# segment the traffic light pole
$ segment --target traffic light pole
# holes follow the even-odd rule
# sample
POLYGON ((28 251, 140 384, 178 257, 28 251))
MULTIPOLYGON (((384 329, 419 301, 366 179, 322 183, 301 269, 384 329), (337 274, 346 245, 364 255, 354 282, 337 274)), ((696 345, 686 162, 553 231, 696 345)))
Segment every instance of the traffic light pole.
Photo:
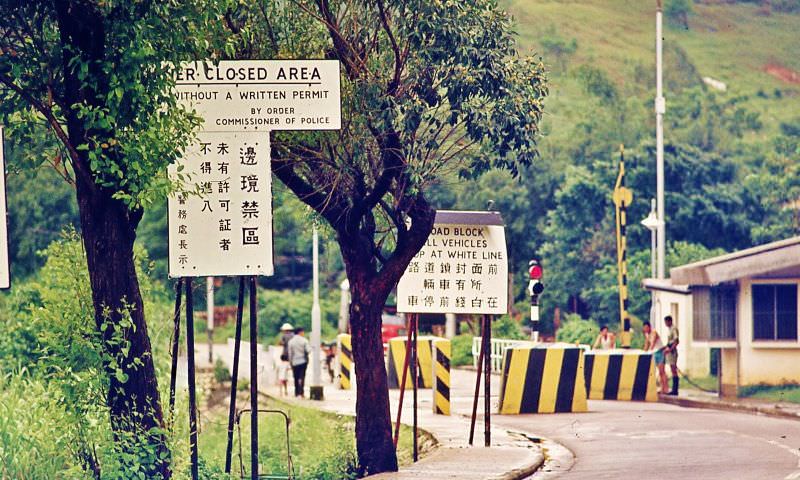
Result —
POLYGON ((539 311, 539 296, 542 292, 544 287, 541 281, 543 274, 543 270, 538 259, 533 259, 529 261, 529 281, 528 290, 531 300, 531 338, 533 342, 539 342, 539 336, 540 320, 539 311))

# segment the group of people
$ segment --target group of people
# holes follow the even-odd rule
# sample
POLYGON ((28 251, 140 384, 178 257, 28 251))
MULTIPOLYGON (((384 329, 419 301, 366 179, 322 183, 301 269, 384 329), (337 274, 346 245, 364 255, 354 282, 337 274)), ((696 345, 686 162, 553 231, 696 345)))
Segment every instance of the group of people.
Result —
MULTIPOLYGON (((674 324, 673 317, 668 315, 664 318, 664 322, 669 331, 668 337, 665 344, 656 330, 652 328, 650 322, 643 322, 643 332, 645 339, 643 350, 653 352, 654 358, 658 371, 661 393, 671 395, 678 395, 679 375, 677 364, 679 337, 678 329, 674 324), (669 391, 665 368, 666 364, 670 366, 672 383, 672 387, 669 391)), ((616 348, 616 337, 614 333, 609 331, 608 326, 601 326, 600 332, 593 345, 594 349, 608 350, 616 348)))
MULTIPOLYGON (((305 377, 311 351, 310 343, 305 337, 304 327, 293 327, 290 323, 285 323, 280 328, 281 332, 280 343, 282 350, 280 362, 277 366, 277 373, 278 381, 282 394, 288 395, 288 389, 289 371, 291 370, 294 383, 294 396, 299 397, 304 397, 305 383, 305 377)), ((326 368, 332 382, 334 378, 333 363, 336 353, 336 343, 322 345, 324 351, 326 368)))

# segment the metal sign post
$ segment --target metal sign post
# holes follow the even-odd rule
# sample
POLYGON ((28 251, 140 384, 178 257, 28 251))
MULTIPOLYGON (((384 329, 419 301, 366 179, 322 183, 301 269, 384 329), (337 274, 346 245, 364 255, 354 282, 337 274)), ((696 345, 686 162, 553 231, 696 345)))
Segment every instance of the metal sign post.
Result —
POLYGON ((192 277, 184 278, 186 301, 187 347, 188 373, 189 401, 190 446, 191 450, 191 472, 193 480, 198 479, 198 458, 197 429, 197 404, 196 399, 195 366, 194 349, 195 345, 194 338, 193 306, 192 285, 192 277))
POLYGON ((238 379, 241 337, 242 323, 244 303, 245 277, 239 277, 239 283, 238 300, 237 307, 234 346, 234 350, 233 363, 231 377, 231 385, 227 440, 226 455, 225 472, 230 473, 231 469, 234 425, 236 414, 236 400, 238 379))
MULTIPOLYGON (((424 246, 409 264, 397 287, 398 312, 418 313, 482 314, 482 346, 479 357, 470 433, 470 445, 474 435, 481 376, 484 375, 485 409, 485 445, 489 446, 491 442, 491 405, 490 401, 491 365, 491 324, 493 316, 506 314, 508 310, 508 265, 504 227, 499 212, 448 211, 437 211, 433 229, 424 246)), ((410 345, 412 377, 416 388, 416 334, 410 345)), ((416 423, 416 402, 413 415, 416 423)), ((416 323, 412 327, 416 333, 416 323)))
POLYGON ((10 288, 10 270, 8 241, 7 218, 7 202, 6 191, 5 168, 3 135, 4 131, 4 127, 0 126, 0 289, 5 289, 10 288))

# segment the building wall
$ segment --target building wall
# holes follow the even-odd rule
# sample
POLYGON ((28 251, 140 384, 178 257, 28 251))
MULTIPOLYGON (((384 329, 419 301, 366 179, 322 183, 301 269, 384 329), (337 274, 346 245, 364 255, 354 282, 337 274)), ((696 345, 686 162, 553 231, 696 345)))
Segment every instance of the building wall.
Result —
POLYGON ((691 377, 702 377, 710 374, 710 349, 704 345, 696 345, 692 338, 693 325, 692 302, 691 294, 682 294, 674 292, 660 291, 655 291, 655 317, 654 326, 661 336, 665 343, 668 336, 668 330, 664 323, 663 318, 667 315, 672 315, 679 332, 678 359, 678 368, 685 374, 691 377))
MULTIPOLYGON (((749 385, 761 383, 774 384, 780 384, 788 382, 800 382, 800 341, 753 341, 752 285, 770 283, 789 283, 800 284, 800 278, 774 279, 770 280, 746 278, 739 281, 739 294, 737 308, 737 335, 739 339, 740 356, 739 361, 739 379, 740 385, 749 385)), ((800 312, 800 304, 797 311, 800 312)))

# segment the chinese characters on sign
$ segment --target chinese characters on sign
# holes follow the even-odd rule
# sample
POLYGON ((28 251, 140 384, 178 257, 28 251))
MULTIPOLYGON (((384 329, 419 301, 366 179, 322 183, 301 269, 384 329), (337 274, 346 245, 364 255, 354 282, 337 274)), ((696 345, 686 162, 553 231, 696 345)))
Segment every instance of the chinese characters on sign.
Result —
POLYGON ((205 120, 203 131, 261 131, 265 133, 274 130, 339 130, 341 122, 339 61, 334 60, 245 60, 240 61, 223 61, 216 65, 210 62, 189 62, 182 64, 176 78, 176 93, 178 101, 192 109, 205 120))
POLYGON ((3 146, 3 127, 0 126, 0 289, 10 288, 10 278, 8 249, 7 215, 6 198, 5 173, 5 168, 3 146))
MULTIPOLYGON (((508 267, 503 225, 476 225, 440 223, 442 212, 438 212, 436 223, 422 250, 412 259, 397 286, 397 309, 401 312, 428 313, 446 313, 507 314, 507 304, 508 267)), ((456 215, 460 212, 445 212, 456 215)))
POLYGON ((170 168, 170 178, 176 179, 181 165, 180 173, 187 176, 184 187, 187 193, 175 193, 169 199, 169 272, 172 277, 243 275, 273 275, 272 243, 271 174, 269 152, 269 135, 265 132, 200 132, 197 143, 188 148, 184 158, 170 168))

